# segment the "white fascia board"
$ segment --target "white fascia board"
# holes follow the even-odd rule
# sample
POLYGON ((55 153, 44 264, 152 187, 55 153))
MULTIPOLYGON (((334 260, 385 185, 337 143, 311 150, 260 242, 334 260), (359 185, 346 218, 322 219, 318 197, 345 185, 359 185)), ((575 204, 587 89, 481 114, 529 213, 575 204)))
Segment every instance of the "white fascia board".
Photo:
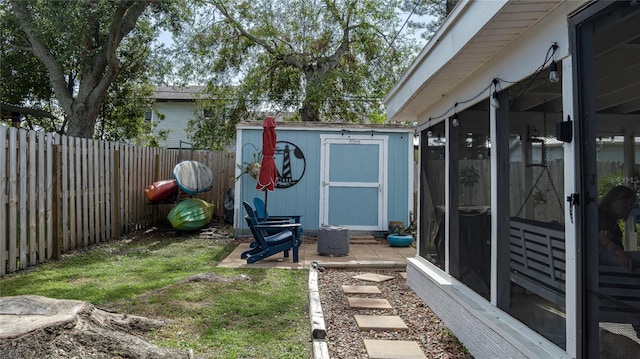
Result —
POLYGON ((414 94, 419 90, 448 62, 493 18, 508 1, 504 0, 486 1, 476 1, 462 0, 411 65, 385 98, 384 103, 387 108, 387 118, 391 119, 396 117, 406 103, 412 100, 414 94))

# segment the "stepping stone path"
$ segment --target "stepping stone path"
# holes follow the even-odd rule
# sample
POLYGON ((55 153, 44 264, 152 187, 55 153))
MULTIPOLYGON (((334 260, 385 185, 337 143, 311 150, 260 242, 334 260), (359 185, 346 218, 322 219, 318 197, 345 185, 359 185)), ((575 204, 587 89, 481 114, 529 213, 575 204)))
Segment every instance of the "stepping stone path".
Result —
MULTIPOLYGON (((426 356, 416 341, 389 340, 377 340, 365 339, 364 342, 369 359, 426 359, 426 356)), ((367 315, 354 315, 358 328, 362 331, 374 330, 383 331, 389 331, 408 330, 409 328, 399 316, 367 315)), ((391 309, 393 308, 386 299, 376 298, 347 297, 350 308, 357 309, 391 309)), ((355 286, 347 285, 343 285, 342 288, 344 294, 362 294, 373 295, 382 293, 378 287, 374 285, 355 286)), ((378 283, 389 280, 396 279, 392 276, 382 275, 371 273, 365 273, 351 278, 378 283)), ((402 272, 402 278, 406 278, 406 274, 402 272)))
POLYGON ((347 297, 347 299, 351 308, 366 309, 391 309, 393 308, 390 304, 386 299, 362 298, 358 297, 347 297))
POLYGON ((394 277, 393 276, 383 275, 371 273, 367 273, 351 277, 354 279, 364 280, 367 281, 380 283, 389 280, 394 279, 394 277))
POLYGON ((344 293, 347 294, 380 294, 382 293, 378 287, 376 286, 355 286, 343 285, 342 288, 344 293))

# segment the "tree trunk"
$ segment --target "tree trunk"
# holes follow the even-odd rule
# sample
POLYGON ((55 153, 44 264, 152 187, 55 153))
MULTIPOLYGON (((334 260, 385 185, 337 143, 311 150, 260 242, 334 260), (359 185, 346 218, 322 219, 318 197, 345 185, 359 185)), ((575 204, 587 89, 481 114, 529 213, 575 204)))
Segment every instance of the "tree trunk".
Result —
POLYGON ((163 321, 134 315, 111 313, 96 308, 89 303, 75 300, 62 300, 30 295, 13 297, 0 297, 0 352, 3 358, 58 358, 65 357, 85 358, 89 357, 96 358, 118 357, 129 358, 193 358, 193 351, 164 348, 159 347, 144 338, 146 334, 167 324, 163 321))
POLYGON ((302 121, 319 121, 319 118, 318 111, 314 108, 308 104, 307 105, 303 105, 299 110, 299 111, 302 121))
POLYGON ((315 88, 317 87, 321 77, 326 72, 326 68, 318 68, 318 66, 307 66, 304 70, 305 78, 306 82, 305 87, 305 97, 303 101, 302 106, 299 111, 302 121, 316 122, 320 122, 318 106, 318 102, 313 99, 317 96, 315 88))
POLYGON ((68 128, 66 132, 69 136, 85 138, 91 138, 93 137, 95 125, 99 110, 99 104, 89 106, 76 100, 75 100, 71 108, 67 115, 68 124, 68 128))

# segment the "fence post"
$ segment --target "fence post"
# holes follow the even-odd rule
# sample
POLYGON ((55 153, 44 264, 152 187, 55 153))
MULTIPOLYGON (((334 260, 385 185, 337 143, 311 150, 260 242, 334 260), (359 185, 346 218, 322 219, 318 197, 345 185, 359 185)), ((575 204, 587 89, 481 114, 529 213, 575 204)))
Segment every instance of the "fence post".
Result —
POLYGON ((60 180, 61 148, 60 144, 53 144, 52 147, 52 200, 51 214, 52 218, 52 249, 51 258, 58 261, 61 257, 62 240, 63 238, 61 231, 62 227, 60 224, 60 216, 61 214, 59 210, 61 208, 60 191, 60 180))
POLYGON ((113 214, 112 216, 114 233, 114 239, 118 240, 121 239, 120 216, 120 183, 119 179, 120 177, 120 150, 116 149, 114 152, 114 160, 113 183, 114 187, 113 214))
MULTIPOLYGON (((159 178, 160 174, 160 157, 159 153, 155 152, 154 162, 154 166, 153 181, 157 181, 161 179, 159 178)), ((152 205, 152 214, 154 226, 158 222, 159 214, 158 206, 154 205, 152 205)))

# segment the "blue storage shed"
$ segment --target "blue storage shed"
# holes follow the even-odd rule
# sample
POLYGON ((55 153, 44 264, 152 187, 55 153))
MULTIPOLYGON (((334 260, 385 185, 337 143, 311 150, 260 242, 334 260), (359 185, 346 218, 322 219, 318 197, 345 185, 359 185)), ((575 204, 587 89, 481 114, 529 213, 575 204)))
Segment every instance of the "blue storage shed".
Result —
POLYGON ((243 200, 253 204, 254 197, 266 198, 268 212, 272 215, 299 214, 306 235, 315 235, 320 227, 327 225, 347 226, 352 233, 382 235, 388 228, 389 221, 401 221, 408 225, 413 218, 414 204, 413 170, 414 164, 414 127, 402 124, 378 124, 278 122, 276 129, 277 138, 275 160, 279 175, 278 184, 273 192, 256 191, 256 179, 243 171, 251 163, 259 159, 262 147, 262 122, 238 123, 237 130, 236 160, 237 166, 234 208, 235 212, 234 227, 237 236, 250 235, 244 218, 246 214, 242 205, 243 200))

